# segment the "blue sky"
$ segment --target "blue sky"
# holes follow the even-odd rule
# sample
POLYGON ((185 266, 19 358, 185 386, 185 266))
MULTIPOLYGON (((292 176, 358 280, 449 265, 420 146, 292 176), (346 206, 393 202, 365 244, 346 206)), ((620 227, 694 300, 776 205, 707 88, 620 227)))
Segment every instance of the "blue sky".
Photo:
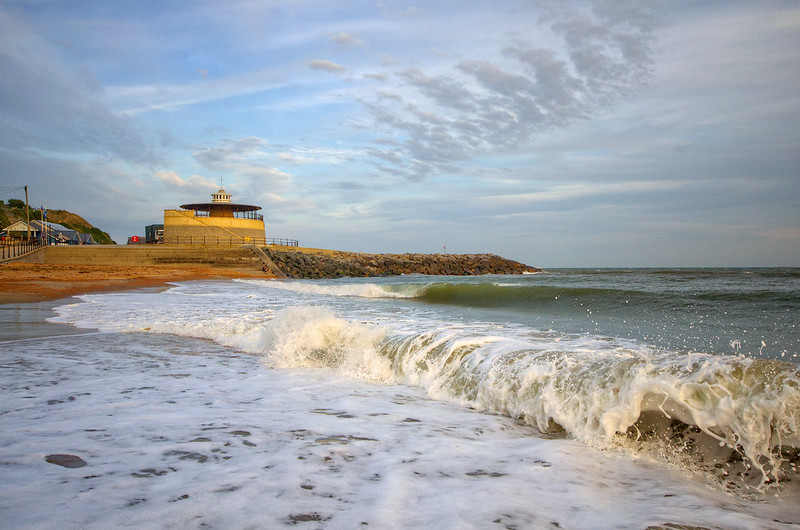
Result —
POLYGON ((163 220, 163 209, 208 199, 221 183, 240 202, 262 205, 269 237, 296 238, 304 246, 371 252, 470 252, 491 252, 539 266, 800 266, 800 5, 796 2, 682 2, 386 1, 250 0, 208 1, 6 0, 0 6, 0 162, 3 187, 28 185, 32 204, 79 212, 120 242, 163 220))

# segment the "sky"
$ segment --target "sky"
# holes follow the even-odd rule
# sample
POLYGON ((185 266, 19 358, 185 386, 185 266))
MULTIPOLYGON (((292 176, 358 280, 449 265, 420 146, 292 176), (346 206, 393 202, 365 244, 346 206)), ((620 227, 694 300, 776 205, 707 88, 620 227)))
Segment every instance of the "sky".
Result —
MULTIPOLYGON (((793 1, 487 1, 159 0, 3 0, 0 9, 0 188, 28 186, 31 205, 77 212, 121 243, 163 219, 163 210, 206 200, 222 185, 239 203, 262 205, 268 238, 293 238, 303 246, 365 252, 492 253, 541 267, 800 266, 800 3, 793 1)), ((22 190, 1 199, 25 198, 22 190)))

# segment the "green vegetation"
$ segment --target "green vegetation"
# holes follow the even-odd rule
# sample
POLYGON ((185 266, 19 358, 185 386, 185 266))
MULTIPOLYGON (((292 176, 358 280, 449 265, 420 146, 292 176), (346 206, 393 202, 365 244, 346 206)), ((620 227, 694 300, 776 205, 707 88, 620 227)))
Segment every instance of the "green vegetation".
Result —
MULTIPOLYGON (((97 244, 115 244, 108 233, 97 228, 80 216, 71 212, 64 210, 47 210, 47 220, 50 222, 60 224, 67 228, 74 230, 81 233, 87 233, 91 234, 97 244)), ((20 220, 24 221, 27 217, 24 201, 16 199, 9 199, 6 204, 0 200, 0 230, 20 220)), ((30 208, 30 220, 41 220, 42 215, 40 210, 36 208, 30 208)))
POLYGON ((96 243, 101 244, 116 244, 111 238, 109 234, 95 227, 92 227, 89 232, 93 237, 96 243))

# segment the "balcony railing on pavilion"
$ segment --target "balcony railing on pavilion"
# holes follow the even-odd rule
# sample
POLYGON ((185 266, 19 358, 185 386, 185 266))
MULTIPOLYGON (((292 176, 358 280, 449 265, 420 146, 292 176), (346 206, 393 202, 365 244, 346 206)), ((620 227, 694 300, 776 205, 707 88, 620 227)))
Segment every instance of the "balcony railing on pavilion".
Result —
MULTIPOLYGON (((235 211, 231 213, 234 218, 241 219, 247 219, 254 220, 263 221, 263 215, 259 214, 254 211, 235 211)), ((194 217, 211 217, 211 212, 203 210, 178 210, 184 212, 194 212, 194 217)))

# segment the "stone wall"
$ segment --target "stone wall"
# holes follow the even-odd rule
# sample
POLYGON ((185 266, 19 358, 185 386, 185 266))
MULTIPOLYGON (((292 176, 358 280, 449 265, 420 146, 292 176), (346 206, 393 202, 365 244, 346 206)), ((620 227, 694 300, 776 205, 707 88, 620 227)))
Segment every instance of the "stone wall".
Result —
POLYGON ((267 247, 265 251, 272 261, 290 278, 310 278, 367 277, 409 274, 448 275, 518 274, 539 270, 518 262, 490 254, 367 254, 342 252, 312 253, 271 249, 267 247))
POLYGON ((50 264, 132 266, 166 266, 182 268, 205 267, 232 269, 251 272, 263 270, 263 264, 257 255, 247 248, 238 247, 232 248, 193 246, 149 245, 83 245, 81 246, 52 246, 42 249, 43 263, 50 264))

